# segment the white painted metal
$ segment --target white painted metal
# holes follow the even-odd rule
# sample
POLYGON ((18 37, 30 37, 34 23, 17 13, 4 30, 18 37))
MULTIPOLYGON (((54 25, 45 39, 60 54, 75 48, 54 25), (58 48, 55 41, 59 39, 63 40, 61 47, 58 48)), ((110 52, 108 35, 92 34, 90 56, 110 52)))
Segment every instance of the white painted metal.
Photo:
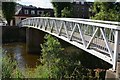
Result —
POLYGON ((89 43, 88 43, 86 48, 88 49, 95 36, 96 32, 98 31, 98 27, 97 27, 90 40, 89 43))
POLYGON ((69 18, 71 19, 81 21, 91 22, 100 23, 110 24, 115 25, 120 25, 120 22, 110 21, 97 20, 86 19, 78 18, 69 18))
POLYGON ((110 55, 111 59, 113 59, 113 57, 111 49, 108 43, 108 41, 105 35, 105 32, 103 28, 100 28, 100 30, 102 34, 104 40, 107 48, 110 55))
POLYGON ((113 63, 113 70, 117 69, 116 68, 117 62, 116 62, 118 59, 118 55, 120 52, 119 53, 119 48, 120 42, 119 44, 120 40, 120 31, 116 31, 115 34, 115 39, 114 50, 113 63))
POLYGON ((102 21, 97 21, 82 19, 64 18, 59 18, 41 17, 32 17, 21 21, 19 25, 23 27, 30 27, 34 28, 39 29, 53 35, 66 41, 82 49, 103 60, 113 65, 113 70, 115 70, 116 64, 116 63, 118 60, 118 53, 120 53, 120 49, 119 51, 120 45, 120 41, 118 37, 119 35, 120 37, 120 26, 117 25, 117 21, 116 23, 112 22, 102 21))

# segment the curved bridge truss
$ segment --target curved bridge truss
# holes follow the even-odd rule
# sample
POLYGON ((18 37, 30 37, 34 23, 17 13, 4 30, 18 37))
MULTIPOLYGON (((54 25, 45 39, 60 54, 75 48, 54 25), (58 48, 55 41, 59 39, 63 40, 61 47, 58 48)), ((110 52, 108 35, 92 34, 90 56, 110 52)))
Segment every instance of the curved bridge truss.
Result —
POLYGON ((70 43, 70 44, 74 45, 79 48, 82 49, 87 52, 90 53, 95 56, 113 65, 113 70, 117 69, 116 68, 116 64, 118 60, 119 62, 120 56, 120 27, 118 22, 101 21, 95 20, 82 19, 70 18, 59 18, 41 17, 33 17, 29 18, 22 20, 19 24, 20 27, 29 27, 38 29, 48 33, 62 39, 63 40, 70 43))

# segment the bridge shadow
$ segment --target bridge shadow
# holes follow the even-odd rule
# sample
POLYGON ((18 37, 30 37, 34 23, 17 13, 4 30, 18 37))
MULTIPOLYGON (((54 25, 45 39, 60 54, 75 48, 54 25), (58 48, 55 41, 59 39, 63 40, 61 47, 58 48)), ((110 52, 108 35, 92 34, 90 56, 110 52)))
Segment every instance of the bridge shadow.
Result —
POLYGON ((62 40, 62 39, 57 38, 61 44, 64 49, 65 47, 64 53, 69 55, 70 53, 70 55, 73 54, 79 55, 75 58, 79 58, 82 65, 87 68, 94 69, 98 68, 102 69, 106 69, 106 70, 112 67, 112 65, 110 65, 110 64, 106 62, 101 59, 97 58, 98 57, 91 55, 93 54, 90 54, 87 52, 81 49, 76 47, 77 46, 74 46, 71 44, 62 40))

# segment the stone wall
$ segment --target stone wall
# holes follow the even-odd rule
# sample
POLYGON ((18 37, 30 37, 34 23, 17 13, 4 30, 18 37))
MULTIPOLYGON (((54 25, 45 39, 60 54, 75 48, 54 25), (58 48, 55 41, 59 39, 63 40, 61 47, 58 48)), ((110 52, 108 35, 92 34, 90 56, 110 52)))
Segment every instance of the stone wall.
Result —
POLYGON ((23 41, 24 43, 26 40, 26 35, 25 35, 26 33, 26 29, 25 28, 21 28, 16 26, 2 26, 2 43, 6 43, 17 42, 23 41))

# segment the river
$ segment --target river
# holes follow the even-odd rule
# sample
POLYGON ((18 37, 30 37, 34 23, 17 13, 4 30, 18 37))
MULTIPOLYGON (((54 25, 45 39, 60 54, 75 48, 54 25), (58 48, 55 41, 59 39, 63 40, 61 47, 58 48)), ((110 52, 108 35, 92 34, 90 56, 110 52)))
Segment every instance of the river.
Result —
MULTIPOLYGON (((17 61, 18 65, 19 68, 24 69, 27 67, 31 68, 35 68, 36 66, 37 65, 41 63, 39 61, 40 53, 28 53, 26 50, 26 43, 17 42, 15 43, 11 43, 3 44, 2 46, 2 50, 7 54, 11 54, 9 55, 13 56, 13 58, 17 61)), ((72 47, 70 46, 65 48, 66 50, 64 51, 68 52, 71 51, 69 52, 73 52, 76 50, 73 49, 73 45, 72 47)), ((68 45, 67 43, 66 45, 68 45)))
POLYGON ((40 56, 40 54, 32 53, 28 53, 26 50, 26 44, 24 43, 20 43, 16 42, 18 43, 13 43, 3 44, 2 46, 2 50, 7 54, 11 54, 9 55, 13 56, 13 58, 17 61, 18 65, 19 68, 24 69, 27 67, 34 68, 36 67, 36 64, 39 64, 39 60, 38 60, 40 56))
MULTIPOLYGON (((19 68, 24 70, 26 67, 33 68, 37 67, 35 66, 40 64, 39 60, 40 56, 41 53, 28 53, 26 50, 26 43, 17 42, 15 43, 11 43, 3 44, 2 47, 2 51, 3 51, 7 54, 8 54, 12 55, 15 60, 17 61, 18 65, 19 68)), ((85 55, 82 54, 83 57, 79 57, 83 59, 82 62, 82 63, 91 68, 92 67, 96 68, 97 67, 104 68, 106 65, 106 68, 109 67, 108 63, 106 63, 103 61, 101 61, 93 56, 89 54, 89 55, 84 53, 85 55), (104 66, 103 63, 103 62, 104 62, 104 66), (98 63, 99 61, 99 65, 98 63)), ((65 53, 74 53, 78 52, 81 53, 81 50, 77 49, 76 47, 72 46, 71 45, 67 43, 62 42, 60 43, 64 44, 65 53)))

